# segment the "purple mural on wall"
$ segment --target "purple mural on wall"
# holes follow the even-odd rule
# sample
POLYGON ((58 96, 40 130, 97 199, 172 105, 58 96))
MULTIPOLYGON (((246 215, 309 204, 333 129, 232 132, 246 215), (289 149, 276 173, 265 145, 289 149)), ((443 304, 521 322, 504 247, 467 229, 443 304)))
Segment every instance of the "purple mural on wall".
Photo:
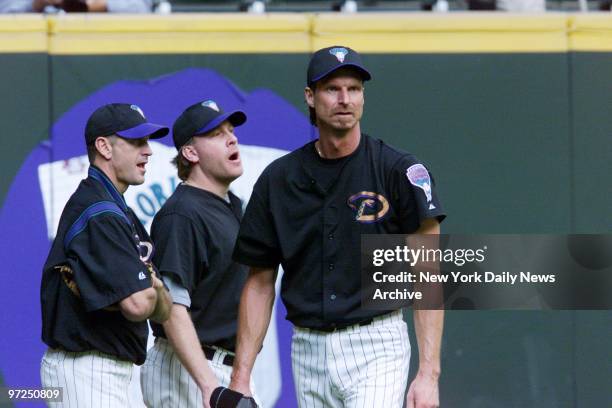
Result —
MULTIPOLYGON (((0 368, 7 387, 38 387, 40 383, 39 374, 40 360, 46 347, 41 340, 39 289, 42 267, 50 247, 45 209, 41 187, 39 166, 84 155, 83 130, 88 117, 98 106, 112 102, 127 102, 139 105, 150 121, 170 125, 184 108, 203 99, 215 99, 225 110, 240 109, 247 113, 249 121, 237 131, 241 145, 262 146, 290 151, 311 140, 314 133, 305 114, 269 90, 259 88, 247 94, 217 72, 205 69, 188 69, 146 81, 120 81, 109 85, 83 99, 62 116, 52 127, 49 140, 42 143, 31 152, 14 179, 0 213, 0 259, 4 260, 2 294, 0 301, 2 335, 0 339, 0 368)), ((290 363, 290 324, 284 320, 285 309, 279 304, 277 308, 276 320, 282 379, 282 392, 276 406, 294 406, 295 402, 290 363)), ((173 147, 171 136, 159 141, 169 147, 173 147)))

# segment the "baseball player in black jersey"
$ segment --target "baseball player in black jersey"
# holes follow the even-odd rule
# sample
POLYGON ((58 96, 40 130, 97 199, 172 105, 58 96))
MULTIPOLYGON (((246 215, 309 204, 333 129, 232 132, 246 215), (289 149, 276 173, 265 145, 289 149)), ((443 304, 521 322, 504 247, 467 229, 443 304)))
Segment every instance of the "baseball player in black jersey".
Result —
POLYGON ((241 298, 236 358, 230 388, 248 395, 250 374, 269 322, 274 298, 275 271, 279 264, 284 268, 280 293, 287 309, 287 318, 295 325, 292 343, 292 363, 299 407, 402 407, 405 400, 408 407, 437 407, 443 310, 414 310, 414 317, 419 348, 419 370, 406 397, 410 350, 406 326, 400 310, 388 312, 361 309, 360 234, 439 234, 439 223, 445 216, 439 203, 430 173, 415 156, 398 150, 361 132, 360 125, 364 103, 364 81, 372 79, 357 52, 347 47, 336 46, 319 50, 313 54, 308 67, 305 95, 312 122, 319 129, 319 138, 270 164, 257 181, 243 219, 233 255, 235 260, 252 267, 241 298))
MULTIPOLYGON (((152 237, 156 246, 154 260, 170 289, 174 301, 169 318, 163 325, 152 324, 156 344, 149 352, 141 374, 141 382, 145 403, 151 407, 208 407, 214 390, 219 386, 228 386, 234 357, 238 309, 240 294, 248 273, 247 267, 233 262, 231 256, 242 216, 241 200, 229 190, 231 182, 242 175, 243 170, 234 127, 244 124, 247 116, 241 111, 223 112, 213 100, 207 100, 188 107, 173 124, 173 138, 178 154, 174 162, 177 166, 179 178, 184 180, 155 216, 152 226, 152 237)), ((226 400, 231 393, 224 392, 221 399, 217 393, 211 406, 217 406, 218 399, 226 400)), ((239 394, 237 400, 230 406, 236 406, 243 397, 239 394)), ((246 398, 246 406, 255 401, 246 398)))
POLYGON ((70 198, 61 216, 57 234, 44 267, 41 287, 42 339, 49 346, 42 360, 41 377, 43 387, 63 387, 63 407, 127 406, 129 385, 134 363, 139 365, 145 362, 148 331, 146 318, 162 322, 170 315, 171 297, 161 280, 157 278, 151 259, 153 246, 145 229, 122 197, 129 186, 143 184, 146 164, 152 153, 147 140, 168 135, 169 128, 147 122, 141 109, 135 105, 114 103, 98 108, 90 117, 86 126, 85 137, 90 164, 88 175, 70 198))

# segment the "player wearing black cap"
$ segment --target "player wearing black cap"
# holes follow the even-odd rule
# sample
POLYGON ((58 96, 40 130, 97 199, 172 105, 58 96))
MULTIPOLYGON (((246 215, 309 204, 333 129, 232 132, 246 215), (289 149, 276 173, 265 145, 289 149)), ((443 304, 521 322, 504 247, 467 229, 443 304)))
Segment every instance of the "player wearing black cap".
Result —
POLYGON ((127 406, 129 385, 134 364, 145 362, 148 333, 147 318, 161 322, 168 318, 172 300, 161 280, 156 277, 151 260, 153 246, 145 229, 122 197, 128 186, 143 184, 148 159, 152 153, 147 140, 168 135, 169 128, 147 122, 141 109, 135 105, 114 103, 100 107, 90 117, 85 128, 85 137, 90 164, 88 177, 82 181, 66 205, 60 219, 58 231, 43 270, 41 289, 42 323, 42 339, 49 347, 41 361, 42 386, 63 388, 63 401, 66 406, 127 406))
POLYGON ((434 407, 438 405, 439 353, 443 321, 443 311, 414 310, 416 333, 420 349, 419 371, 405 400, 410 353, 406 326, 400 310, 386 312, 361 309, 360 234, 384 234, 439 233, 439 223, 444 217, 429 172, 413 155, 394 149, 383 142, 361 133, 360 124, 364 103, 364 81, 372 79, 358 53, 347 47, 335 46, 319 50, 312 56, 308 69, 305 96, 312 123, 319 129, 319 139, 277 160, 266 168, 256 183, 243 220, 233 256, 236 261, 249 265, 251 269, 241 298, 236 358, 230 388, 248 395, 248 380, 270 319, 274 296, 275 269, 281 264, 284 271, 281 288, 282 298, 287 309, 287 318, 295 325, 292 343, 292 363, 299 407, 402 407, 406 399, 408 407, 434 407))
MULTIPOLYGON (((173 126, 173 138, 178 154, 174 162, 177 166, 179 179, 184 180, 155 216, 152 226, 152 236, 156 246, 154 261, 170 288, 174 301, 169 318, 163 325, 152 324, 156 344, 149 352, 141 374, 141 382, 145 403, 151 407, 208 407, 214 390, 220 385, 228 386, 234 357, 239 297, 248 272, 246 267, 232 261, 231 256, 242 215, 241 200, 229 191, 231 182, 242 175, 243 170, 234 127, 244 124, 247 116, 241 111, 223 112, 214 101, 209 100, 191 105, 178 117, 173 126)), ((251 399, 244 399, 247 405, 255 402, 251 399)), ((218 391, 211 405, 216 406, 218 391)), ((243 396, 238 394, 236 405, 243 396)))

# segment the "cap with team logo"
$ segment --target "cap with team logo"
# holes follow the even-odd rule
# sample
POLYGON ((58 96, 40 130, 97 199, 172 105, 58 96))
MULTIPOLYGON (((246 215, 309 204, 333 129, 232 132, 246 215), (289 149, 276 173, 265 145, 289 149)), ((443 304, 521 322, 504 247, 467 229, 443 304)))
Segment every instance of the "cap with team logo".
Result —
POLYGON ((307 72, 307 85, 310 86, 319 80, 337 70, 344 67, 351 67, 358 71, 361 75, 364 81, 371 79, 371 75, 363 65, 360 55, 355 51, 350 48, 341 46, 333 46, 318 50, 312 55, 307 72))
POLYGON ((164 126, 147 122, 146 118, 141 108, 134 104, 120 103, 112 103, 103 106, 94 111, 87 121, 85 132, 85 140, 87 144, 94 142, 98 137, 116 135, 128 139, 139 139, 147 136, 151 139, 156 139, 166 136, 169 132, 169 128, 164 126))
POLYGON ((194 136, 206 133, 214 129, 220 125, 226 120, 236 127, 245 123, 247 118, 245 113, 238 110, 225 113, 214 100, 207 100, 192 105, 183 111, 183 112, 175 121, 172 128, 174 145, 178 150, 194 136))

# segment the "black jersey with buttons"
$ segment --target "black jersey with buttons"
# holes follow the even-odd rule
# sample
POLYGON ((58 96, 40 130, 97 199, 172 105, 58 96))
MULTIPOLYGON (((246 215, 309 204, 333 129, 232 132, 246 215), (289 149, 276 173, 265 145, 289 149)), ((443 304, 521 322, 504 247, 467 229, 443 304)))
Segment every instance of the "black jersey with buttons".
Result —
POLYGON ((357 149, 349 156, 336 160, 324 160, 319 157, 312 142, 274 162, 266 168, 256 183, 241 225, 233 256, 236 261, 255 267, 274 267, 281 263, 284 271, 281 288, 281 295, 287 310, 287 319, 298 326, 316 329, 326 329, 350 325, 380 315, 381 311, 365 310, 361 308, 360 244, 361 234, 408 234, 416 231, 424 219, 435 218, 442 221, 445 217, 435 190, 433 179, 425 167, 415 156, 395 149, 380 140, 362 135, 357 149))
MULTIPOLYGON (((204 344, 218 346, 234 352, 236 339, 238 307, 242 288, 249 270, 244 266, 233 261, 231 257, 242 216, 242 208, 240 199, 230 192, 229 203, 220 197, 208 191, 181 183, 154 218, 151 234, 156 246, 156 253, 153 260, 162 275, 172 277, 175 281, 188 290, 191 300, 190 314, 200 342, 204 344)), ((166 337, 163 327, 152 322, 154 336, 166 337)))
POLYGON ((98 168, 90 166, 88 178, 82 181, 67 203, 61 216, 57 234, 44 267, 40 292, 42 312, 42 339, 48 346, 74 352, 99 351, 140 365, 145 361, 148 330, 146 322, 131 322, 125 318, 116 306, 118 302, 132 294, 152 286, 151 273, 153 266, 150 261, 154 248, 145 229, 106 175, 98 168))

